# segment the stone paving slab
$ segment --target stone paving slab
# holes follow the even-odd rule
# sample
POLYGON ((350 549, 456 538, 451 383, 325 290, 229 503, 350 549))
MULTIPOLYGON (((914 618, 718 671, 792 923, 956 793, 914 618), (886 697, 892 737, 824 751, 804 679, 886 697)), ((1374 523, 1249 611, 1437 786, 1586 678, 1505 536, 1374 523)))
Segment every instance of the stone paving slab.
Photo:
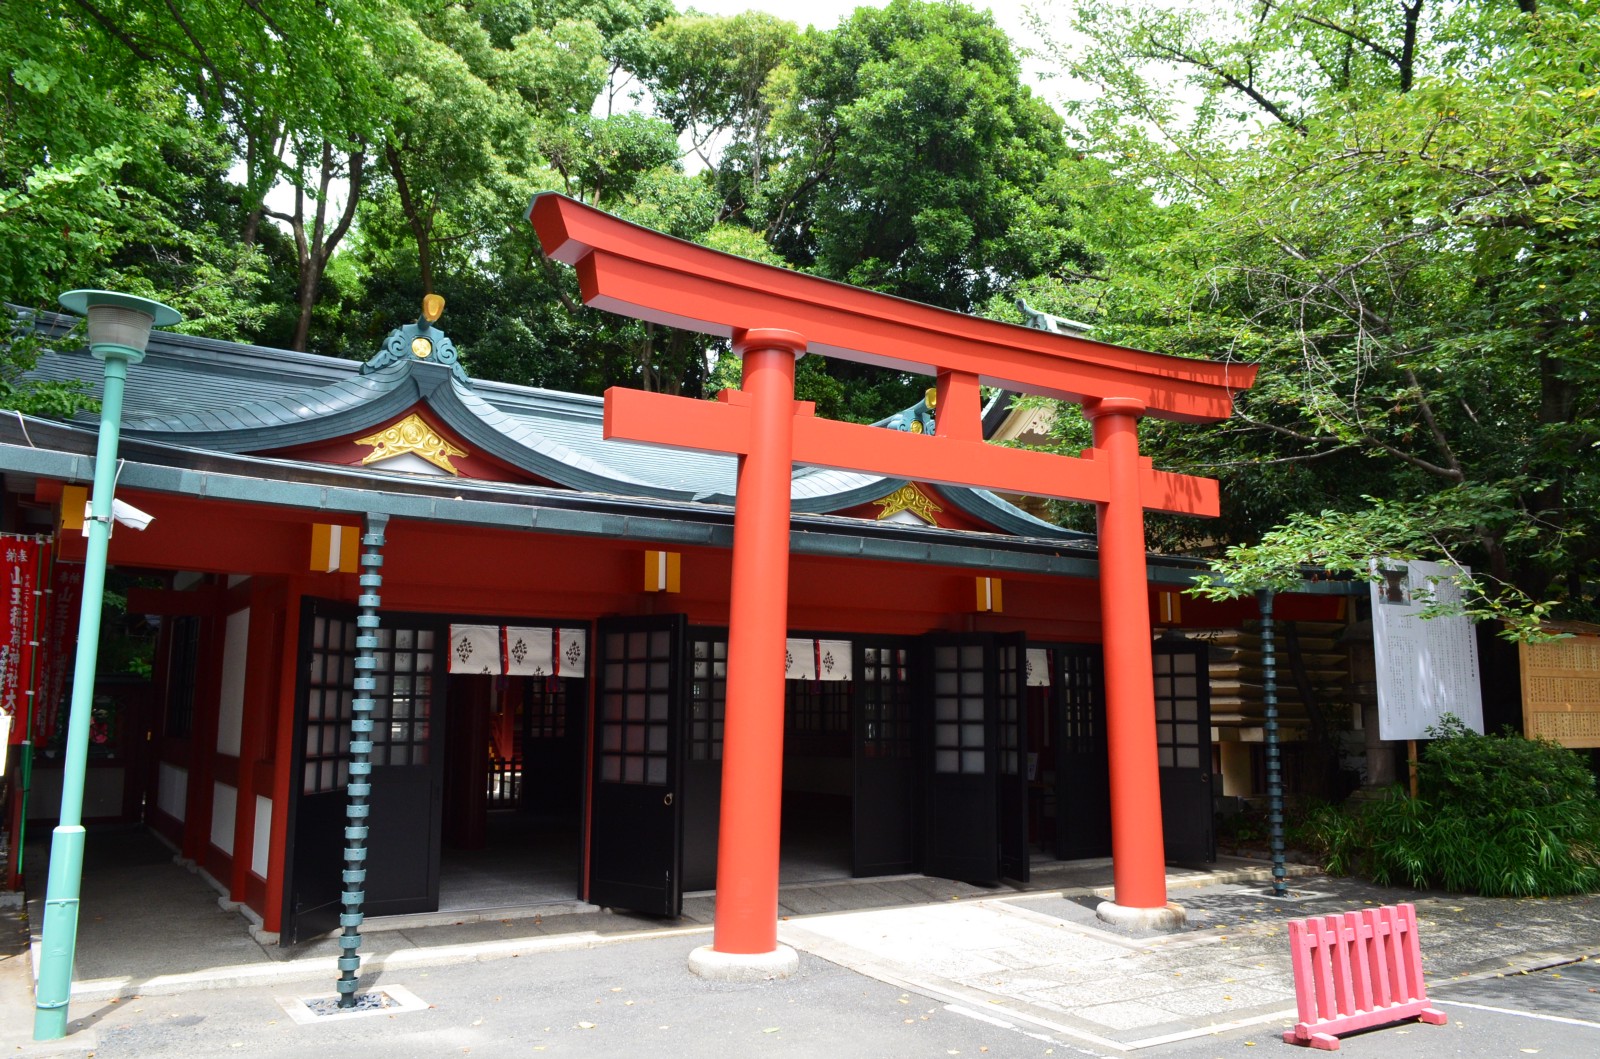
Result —
POLYGON ((816 917, 784 924, 781 933, 787 943, 868 975, 971 1005, 996 1015, 1047 1025, 1091 1043, 1124 1049, 1254 1022, 1292 1021, 1295 994, 1286 938, 1288 920, 1410 900, 1417 908, 1425 974, 1430 982, 1539 963, 1542 952, 1561 959, 1600 949, 1600 896, 1513 900, 1396 891, 1356 881, 1318 877, 1297 881, 1289 900, 1268 896, 1268 887, 1231 884, 1186 890, 1174 895, 1191 915, 1186 930, 1161 936, 1104 925, 1092 914, 1097 895, 1080 893, 1027 893, 906 908, 816 917))

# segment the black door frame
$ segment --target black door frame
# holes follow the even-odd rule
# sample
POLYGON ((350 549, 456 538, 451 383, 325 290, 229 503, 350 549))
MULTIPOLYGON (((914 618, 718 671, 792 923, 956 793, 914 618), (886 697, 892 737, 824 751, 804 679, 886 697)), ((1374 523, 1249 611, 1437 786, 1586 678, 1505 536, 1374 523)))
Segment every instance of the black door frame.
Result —
POLYGON ((681 803, 682 849, 681 854, 682 890, 689 892, 715 889, 720 822, 722 775, 722 726, 725 721, 727 641, 727 627, 690 625, 687 629, 683 644, 686 657, 679 663, 688 669, 688 689, 682 712, 681 803), (702 658, 700 645, 705 645, 702 658))
POLYGON ((1056 859, 1067 860, 1105 857, 1111 855, 1111 809, 1108 747, 1106 733, 1107 716, 1102 645, 1091 643, 1057 643, 1046 645, 1052 653, 1053 713, 1055 736, 1057 820, 1055 847, 1056 859))
POLYGON ((997 801, 1000 873, 1002 878, 1023 882, 1029 882, 1031 870, 1031 845, 1029 839, 1030 794, 1026 762, 1028 735, 1026 701, 1027 641, 1024 633, 994 635, 992 680, 994 684, 997 801))
POLYGON ((585 838, 587 865, 585 899, 594 904, 677 918, 682 911, 682 803, 683 717, 688 681, 683 661, 688 630, 684 614, 602 618, 595 625, 595 668, 589 784, 589 808, 585 838))
POLYGON ((1158 639, 1153 648, 1158 761, 1165 858, 1170 863, 1214 862, 1216 858, 1212 777, 1208 645, 1199 641, 1158 639), (1193 683, 1193 696, 1184 693, 1188 681, 1193 683))
POLYGON ((916 707, 920 653, 917 637, 853 635, 852 639, 852 876, 869 877, 919 871, 922 861, 922 753, 916 707), (899 670, 902 660, 905 672, 881 680, 882 669, 899 670), (877 652, 893 652, 887 659, 877 652), (865 674, 876 673, 870 681, 865 674))
POLYGON ((997 886, 1001 880, 996 665, 996 638, 994 634, 937 632, 924 633, 919 642, 919 693, 923 752, 924 802, 923 873, 984 886, 997 886), (939 652, 949 649, 957 652, 946 669, 939 652))
MULTIPOLYGON (((281 944, 293 944, 337 927, 344 865, 342 832, 346 823, 348 747, 354 690, 352 665, 336 682, 323 680, 324 687, 312 689, 311 668, 316 620, 321 617, 340 629, 344 645, 324 658, 355 658, 356 606, 350 603, 311 596, 302 597, 297 645, 294 732, 286 826, 281 944), (312 690, 336 696, 331 704, 324 699, 319 747, 314 766, 326 773, 317 781, 324 789, 305 793, 312 690)), ((380 629, 434 632, 426 736, 417 737, 413 717, 393 717, 395 696, 392 686, 384 708, 374 711, 374 722, 406 725, 406 735, 399 745, 382 739, 388 752, 403 744, 409 759, 420 748, 427 752, 425 766, 375 764, 371 778, 372 833, 369 839, 364 909, 373 916, 436 910, 439 896, 439 856, 442 837, 443 719, 447 704, 447 620, 431 613, 385 612, 380 629), (395 844, 400 835, 423 835, 428 848, 419 860, 409 843, 404 850, 395 844), (385 819, 386 811, 413 818, 399 833, 385 819), (396 868, 422 885, 392 884, 396 868), (420 829, 413 825, 418 811, 429 818, 420 829), (426 768, 426 778, 412 774, 426 768)))

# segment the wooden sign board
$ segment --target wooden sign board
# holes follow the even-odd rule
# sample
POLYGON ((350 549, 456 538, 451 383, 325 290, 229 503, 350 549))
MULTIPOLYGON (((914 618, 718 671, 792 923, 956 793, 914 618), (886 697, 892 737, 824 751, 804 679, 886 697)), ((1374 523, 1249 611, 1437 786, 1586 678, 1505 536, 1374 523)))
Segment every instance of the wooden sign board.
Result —
POLYGON ((1528 738, 1544 738, 1570 748, 1600 747, 1600 627, 1565 625, 1556 630, 1570 633, 1567 638, 1519 646, 1524 732, 1528 738))
POLYGON ((1471 619, 1459 614, 1424 617, 1430 604, 1452 605, 1460 601, 1460 589, 1451 578, 1453 568, 1431 562, 1386 563, 1383 581, 1371 584, 1372 614, 1380 738, 1387 740, 1424 740, 1447 713, 1456 716, 1472 731, 1484 732, 1479 662, 1471 619))

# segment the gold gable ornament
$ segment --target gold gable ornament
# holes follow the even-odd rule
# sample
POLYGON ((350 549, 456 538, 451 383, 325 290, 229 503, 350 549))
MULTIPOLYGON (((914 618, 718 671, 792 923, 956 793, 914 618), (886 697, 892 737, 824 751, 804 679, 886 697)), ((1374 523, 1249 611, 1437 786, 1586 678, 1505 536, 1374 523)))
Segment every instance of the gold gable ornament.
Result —
POLYGON ((903 511, 908 512, 931 525, 938 525, 935 515, 943 509, 936 504, 913 483, 907 483, 891 495, 874 503, 881 508, 876 518, 881 521, 891 518, 903 511))
POLYGON ((448 442, 416 413, 412 413, 402 420, 377 433, 354 441, 356 445, 371 446, 373 450, 360 460, 363 466, 412 452, 419 457, 453 475, 460 474, 450 461, 450 457, 467 457, 468 453, 448 442))

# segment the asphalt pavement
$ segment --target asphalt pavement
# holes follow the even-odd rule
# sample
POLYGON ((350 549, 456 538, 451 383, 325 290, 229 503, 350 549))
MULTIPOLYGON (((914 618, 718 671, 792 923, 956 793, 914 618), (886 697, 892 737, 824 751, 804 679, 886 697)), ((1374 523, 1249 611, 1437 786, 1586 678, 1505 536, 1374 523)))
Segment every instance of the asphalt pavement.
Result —
POLYGON ((1352 1056, 1600 1056, 1600 959, 1600 896, 1511 901, 1396 890, 1312 874, 1293 879, 1289 899, 1269 897, 1264 866, 1233 861, 1209 870, 1173 869, 1170 896, 1190 912, 1189 928, 1171 935, 1114 930, 1093 917, 1103 865, 1041 872, 1031 888, 988 890, 919 877, 787 890, 779 936, 802 954, 799 973, 789 979, 739 984, 704 981, 686 970, 689 951, 709 940, 710 899, 691 900, 684 920, 660 921, 588 909, 565 915, 424 921, 370 934, 361 987, 375 1008, 359 1014, 316 1014, 333 997, 334 964, 323 943, 286 949, 256 944, 238 912, 220 908, 205 881, 168 863, 133 865, 145 889, 136 915, 87 901, 70 1036, 59 1042, 33 1042, 26 913, 0 910, 0 1031, 3 1054, 120 1057, 161 1056, 570 1056, 1155 1056, 1189 1058, 1303 1054, 1280 1038, 1296 1017, 1285 925, 1289 919, 1407 901, 1415 903, 1429 997, 1450 1019, 1444 1027, 1409 1023, 1346 1036, 1341 1051, 1352 1056))

